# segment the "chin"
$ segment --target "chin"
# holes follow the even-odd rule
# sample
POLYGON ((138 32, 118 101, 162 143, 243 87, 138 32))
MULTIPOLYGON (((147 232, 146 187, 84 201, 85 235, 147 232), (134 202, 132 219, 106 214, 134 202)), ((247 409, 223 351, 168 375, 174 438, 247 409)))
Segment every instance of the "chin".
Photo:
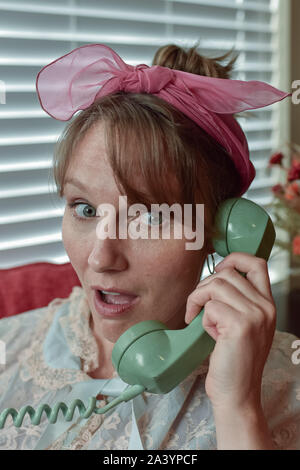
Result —
POLYGON ((99 318, 99 314, 93 315, 94 325, 94 333, 100 338, 102 338, 114 344, 124 332, 132 326, 141 320, 133 320, 129 321, 128 319, 123 318, 122 320, 118 318, 99 318))

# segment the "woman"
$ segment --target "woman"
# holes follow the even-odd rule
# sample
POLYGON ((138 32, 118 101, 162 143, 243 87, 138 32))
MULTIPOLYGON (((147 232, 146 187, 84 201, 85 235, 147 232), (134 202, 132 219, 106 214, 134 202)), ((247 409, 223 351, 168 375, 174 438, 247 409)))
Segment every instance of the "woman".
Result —
MULTIPOLYGON (((123 332, 140 321, 159 320, 172 329, 184 328, 205 306, 203 326, 216 342, 212 355, 181 384, 166 395, 146 393, 102 415, 93 414, 86 420, 75 416, 71 424, 60 416, 54 426, 44 416, 39 426, 32 426, 27 418, 18 430, 9 421, 0 433, 0 448, 67 449, 259 449, 296 448, 300 444, 299 383, 297 392, 296 376, 299 372, 290 360, 294 336, 275 332, 276 314, 266 262, 245 253, 233 253, 216 266, 214 274, 199 283, 205 259, 213 252, 214 218, 218 207, 224 199, 244 194, 255 176, 245 137, 232 115, 242 110, 265 106, 288 95, 256 81, 256 97, 254 90, 238 88, 229 79, 235 58, 223 67, 218 62, 229 55, 214 60, 201 57, 194 47, 187 52, 176 46, 166 46, 158 50, 153 63, 163 67, 128 66, 110 49, 102 45, 90 45, 75 50, 44 68, 38 76, 37 87, 42 108, 56 119, 67 120, 78 110, 83 110, 67 126, 55 152, 54 173, 59 195, 67 198, 62 228, 64 246, 83 287, 76 287, 68 299, 55 299, 49 306, 0 322, 1 334, 13 352, 2 375, 0 409, 47 402, 51 406, 57 402, 79 397, 85 401, 94 394, 104 406, 110 396, 118 396, 126 385, 118 378, 111 361, 112 347, 123 332), (122 215, 118 212, 120 197, 125 195, 129 204, 142 203, 148 208, 153 203, 205 204, 204 243, 200 250, 185 250, 186 238, 154 239, 150 237, 99 237, 102 203, 116 207, 117 223, 122 215), (18 345, 10 343, 11 331, 19 338, 18 345), (282 429, 289 431, 288 441, 282 442, 282 429), (201 76, 201 86, 195 85, 201 76), (245 279, 237 271, 246 273, 245 279)), ((149 210, 130 219, 132 229, 136 226, 147 236, 152 225, 164 226, 163 217, 149 210)), ((171 228, 179 221, 171 219, 171 228)))

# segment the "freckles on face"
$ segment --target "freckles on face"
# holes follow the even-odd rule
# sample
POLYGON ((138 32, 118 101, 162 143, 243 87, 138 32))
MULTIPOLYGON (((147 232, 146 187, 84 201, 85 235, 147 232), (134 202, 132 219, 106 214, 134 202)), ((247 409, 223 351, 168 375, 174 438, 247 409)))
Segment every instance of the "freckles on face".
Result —
POLYGON ((70 260, 72 265, 75 270, 82 285, 83 285, 84 281, 82 276, 83 272, 83 268, 82 264, 86 256, 86 252, 87 248, 86 241, 85 237, 83 237, 81 231, 76 228, 76 223, 71 214, 70 210, 66 207, 63 218, 62 225, 62 239, 65 250, 70 260))
POLYGON ((184 316, 187 297, 195 287, 199 279, 203 262, 202 250, 194 251, 185 249, 186 239, 111 239, 101 240, 97 238, 96 228, 99 221, 96 216, 96 210, 99 204, 106 203, 114 205, 117 211, 119 203, 119 191, 116 185, 112 171, 107 159, 105 147, 104 128, 99 126, 88 131, 76 148, 66 175, 66 179, 80 180, 81 185, 66 184, 64 194, 68 203, 76 201, 82 205, 72 208, 66 207, 63 219, 62 230, 64 247, 85 291, 94 323, 95 331, 98 337, 114 343, 127 328, 140 321, 149 320, 160 320, 171 328, 184 327, 184 316), (94 291, 90 288, 94 285, 109 287, 114 286, 133 293, 140 297, 138 304, 126 314, 115 318, 102 318, 96 310, 94 304, 94 291), (80 215, 81 220, 73 216, 80 215))
POLYGON ((153 315, 152 319, 156 319, 169 325, 170 328, 177 328, 185 326, 183 322, 187 297, 194 289, 198 283, 203 262, 203 257, 202 253, 185 250, 185 240, 157 240, 149 243, 148 249, 145 250, 139 262, 140 267, 143 271, 141 275, 149 285, 153 287, 152 295, 153 315))
POLYGON ((164 292, 170 289, 176 297, 176 291, 183 293, 197 275, 200 267, 200 255, 196 256, 194 252, 185 250, 185 240, 170 240, 157 240, 144 242, 140 240, 141 246, 137 248, 136 269, 140 268, 146 279, 156 278, 157 284, 157 288, 164 292), (196 258, 199 258, 199 265, 196 261, 196 258), (140 255, 137 254, 141 251, 140 255))

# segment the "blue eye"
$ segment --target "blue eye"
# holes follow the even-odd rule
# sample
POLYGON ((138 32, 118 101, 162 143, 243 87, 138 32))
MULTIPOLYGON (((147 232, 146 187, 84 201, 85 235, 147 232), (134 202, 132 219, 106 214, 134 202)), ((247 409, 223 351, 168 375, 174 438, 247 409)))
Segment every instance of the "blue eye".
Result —
POLYGON ((72 216, 80 220, 86 220, 95 216, 97 211, 88 204, 79 202, 74 202, 76 203, 72 203, 68 204, 68 207, 72 209, 73 207, 74 209, 73 213, 72 211, 72 216), (82 211, 83 215, 78 215, 77 211, 76 210, 77 206, 84 206, 90 208, 88 209, 84 208, 82 211), (94 213, 90 213, 94 211, 96 213, 92 214, 94 213))
POLYGON ((145 212, 147 213, 143 213, 141 217, 145 220, 146 223, 150 223, 150 225, 161 225, 163 221, 162 218, 162 214, 161 212, 157 213, 151 212, 145 212))

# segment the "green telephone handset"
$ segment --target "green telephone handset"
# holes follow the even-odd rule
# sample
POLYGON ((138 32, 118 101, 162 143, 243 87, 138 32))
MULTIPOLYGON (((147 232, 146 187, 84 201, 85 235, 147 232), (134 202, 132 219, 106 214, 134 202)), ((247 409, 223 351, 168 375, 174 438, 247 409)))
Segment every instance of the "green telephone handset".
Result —
MULTIPOLYGON (((87 418, 93 413, 104 413, 121 402, 130 400, 144 391, 160 394, 167 393, 179 384, 195 369, 202 363, 213 350, 215 342, 205 331, 202 324, 202 320, 204 312, 204 307, 196 318, 185 328, 178 330, 169 330, 166 325, 158 321, 143 321, 133 326, 121 335, 115 344, 112 353, 112 362, 121 379, 130 386, 118 397, 102 408, 96 407, 96 398, 92 396, 87 409, 81 400, 76 400, 68 407, 62 402, 56 404, 52 409, 46 404, 40 406, 35 410, 29 406, 24 407, 18 412, 12 408, 7 409, 0 413, 0 429, 4 426, 6 419, 9 414, 13 417, 15 426, 20 427, 27 412, 33 424, 39 424, 43 412, 45 412, 50 422, 55 423, 60 408, 67 420, 72 420, 76 406, 82 418, 87 418)), ((268 260, 275 240, 275 232, 273 224, 269 216, 260 206, 244 198, 233 198, 225 201, 220 205, 216 218, 216 228, 219 235, 213 240, 214 248, 217 253, 223 257, 233 252, 245 252, 268 260)))

